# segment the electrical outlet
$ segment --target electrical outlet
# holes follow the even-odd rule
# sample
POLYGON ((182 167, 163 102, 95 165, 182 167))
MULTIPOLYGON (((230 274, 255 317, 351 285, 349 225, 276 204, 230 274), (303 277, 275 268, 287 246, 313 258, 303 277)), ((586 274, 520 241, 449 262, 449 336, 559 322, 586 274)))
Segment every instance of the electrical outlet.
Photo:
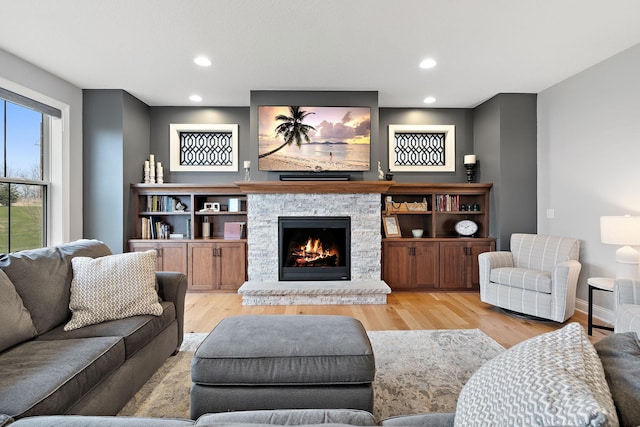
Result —
POLYGON ((547 208, 546 213, 546 218, 549 219, 554 219, 555 217, 555 210, 552 208, 547 208))

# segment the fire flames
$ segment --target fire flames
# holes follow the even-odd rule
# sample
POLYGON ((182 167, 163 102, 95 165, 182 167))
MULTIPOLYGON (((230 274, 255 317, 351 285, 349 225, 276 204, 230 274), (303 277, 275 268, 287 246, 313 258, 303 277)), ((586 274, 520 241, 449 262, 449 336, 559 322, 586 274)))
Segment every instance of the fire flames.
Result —
POLYGON ((337 258, 337 254, 335 250, 329 249, 323 249, 322 243, 320 239, 313 239, 309 237, 305 244, 294 250, 292 254, 295 260, 295 266, 302 266, 329 265, 334 265, 337 258))

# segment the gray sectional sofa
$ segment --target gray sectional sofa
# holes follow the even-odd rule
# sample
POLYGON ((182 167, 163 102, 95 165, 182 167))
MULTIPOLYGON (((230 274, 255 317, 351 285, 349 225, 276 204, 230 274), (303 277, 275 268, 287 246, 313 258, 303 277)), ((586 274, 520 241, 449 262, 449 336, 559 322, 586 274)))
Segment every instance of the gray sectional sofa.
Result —
POLYGON ((160 315, 141 315, 103 322, 66 331, 64 327, 71 317, 70 304, 72 273, 72 258, 87 257, 95 259, 111 255, 109 248, 101 242, 93 240, 80 240, 55 247, 30 250, 1 255, 0 261, 0 414, 6 414, 14 419, 47 414, 115 415, 164 362, 167 358, 176 352, 182 342, 186 277, 180 273, 157 272, 157 299, 162 307, 160 315))

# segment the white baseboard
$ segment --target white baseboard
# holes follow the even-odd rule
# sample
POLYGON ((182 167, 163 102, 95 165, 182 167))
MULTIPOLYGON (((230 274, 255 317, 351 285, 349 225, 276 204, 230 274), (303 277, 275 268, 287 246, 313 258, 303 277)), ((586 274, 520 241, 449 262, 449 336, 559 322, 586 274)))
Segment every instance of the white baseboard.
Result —
MULTIPOLYGON (((613 311, 596 305, 593 305, 593 318, 605 323, 613 324, 615 319, 615 315, 613 311)), ((576 299, 576 310, 580 311, 586 314, 588 313, 588 301, 576 299)))

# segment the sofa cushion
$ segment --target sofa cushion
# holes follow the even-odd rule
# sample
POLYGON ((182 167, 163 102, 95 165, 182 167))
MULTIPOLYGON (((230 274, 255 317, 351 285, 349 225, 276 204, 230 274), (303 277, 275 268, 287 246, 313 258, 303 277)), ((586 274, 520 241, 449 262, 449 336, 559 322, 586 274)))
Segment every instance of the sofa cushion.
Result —
POLYGON ((425 414, 403 415, 395 416, 384 419, 379 423, 380 426, 409 427, 418 427, 422 426, 435 427, 454 427, 455 413, 423 413, 425 414))
POLYGON ((72 260, 73 274, 71 285, 70 307, 72 312, 72 319, 63 327, 67 331, 110 320, 122 319, 133 316, 144 315, 160 316, 164 310, 158 301, 155 272, 156 264, 156 251, 151 251, 125 253, 94 259, 86 257, 76 257, 72 260))
POLYGON ((37 333, 29 312, 24 306, 22 299, 16 291, 14 286, 4 272, 0 269, 0 352, 1 352, 19 343, 34 337, 37 333))
POLYGON ((197 426, 210 425, 232 424, 243 425, 304 425, 327 424, 341 424, 353 426, 373 426, 377 425, 375 417, 367 411, 352 409, 277 409, 273 410, 235 411, 206 414, 199 417, 196 424, 197 426))
POLYGON ((19 420, 12 424, 13 427, 157 427, 184 427, 194 425, 194 421, 190 420, 163 418, 129 417, 119 416, 120 417, 104 416, 59 415, 57 416, 26 417, 19 420))
POLYGON ((73 406, 77 401, 118 368, 124 362, 125 354, 123 339, 117 337, 92 338, 52 341, 31 341, 23 343, 3 353, 0 357, 0 413, 5 413, 15 418, 25 416, 59 413, 73 406))
POLYGON ((618 414, 621 426, 640 426, 640 420, 640 381, 640 343, 638 335, 634 332, 612 334, 602 339, 594 345, 604 368, 606 379, 609 385, 618 414))
POLYGON ((531 270, 520 268, 504 267, 492 269, 490 273, 490 281, 499 284, 549 294, 551 293, 551 274, 547 272, 535 270, 531 270))
POLYGON ((485 364, 471 377, 460 393, 454 422, 454 426, 499 425, 540 425, 613 426, 619 424, 612 398, 605 377, 602 365, 594 348, 589 341, 582 327, 577 323, 571 323, 561 329, 529 339, 507 350, 485 364))
POLYGON ((87 240, 83 239, 51 248, 42 248, 5 254, 0 257, 0 265, 14 285, 26 308, 30 313, 35 327, 39 334, 43 333, 67 321, 69 317, 70 282, 72 278, 71 259, 76 256, 97 257, 111 254, 109 248, 103 243, 96 240, 87 240))
POLYGON ((69 331, 64 331, 64 324, 38 337, 37 340, 52 340, 82 338, 111 336, 122 337, 124 340, 127 360, 151 341, 172 322, 176 320, 176 314, 175 305, 170 302, 162 302, 163 313, 159 316, 143 315, 108 321, 97 324, 87 326, 69 331))

